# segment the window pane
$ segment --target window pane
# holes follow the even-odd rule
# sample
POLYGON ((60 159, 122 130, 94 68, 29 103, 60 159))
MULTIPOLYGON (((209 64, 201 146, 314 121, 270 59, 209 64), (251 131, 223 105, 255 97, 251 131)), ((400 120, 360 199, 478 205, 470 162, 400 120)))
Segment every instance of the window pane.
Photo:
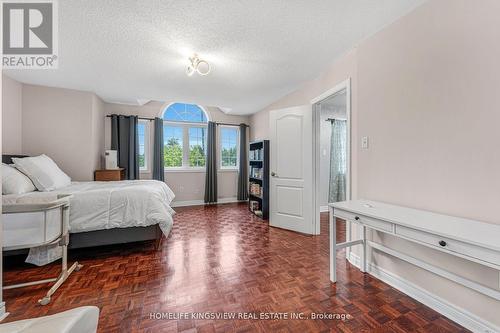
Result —
POLYGON ((146 168, 145 149, 145 142, 146 128, 146 124, 142 123, 138 123, 138 128, 137 126, 138 131, 139 147, 139 153, 138 157, 139 161, 139 165, 140 169, 142 169, 146 168))
POLYGON ((238 163, 238 140, 239 130, 236 128, 221 128, 221 167, 237 167, 238 163))
POLYGON ((172 121, 195 122, 207 123, 207 118, 204 111, 197 105, 192 104, 178 103, 174 103, 169 106, 164 112, 163 117, 164 120, 172 121))
POLYGON ((164 161, 165 167, 182 167, 183 153, 183 131, 182 127, 170 126, 164 126, 164 161))
POLYGON ((206 159, 206 134, 207 128, 193 127, 189 129, 189 167, 204 167, 206 159))

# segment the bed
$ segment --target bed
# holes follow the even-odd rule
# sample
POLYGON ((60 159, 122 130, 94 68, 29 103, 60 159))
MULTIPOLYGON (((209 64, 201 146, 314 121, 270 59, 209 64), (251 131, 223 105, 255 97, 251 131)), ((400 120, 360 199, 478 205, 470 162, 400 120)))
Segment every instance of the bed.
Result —
MULTIPOLYGON (((70 243, 69 248, 79 248, 124 243, 155 240, 157 247, 163 235, 168 235, 173 223, 173 211, 170 204, 175 195, 165 183, 152 180, 135 180, 133 181, 103 182, 73 182, 68 186, 51 192, 33 192, 21 194, 3 195, 2 200, 3 204, 36 202, 38 200, 46 201, 48 196, 55 196, 69 194, 73 195, 71 200, 70 219, 70 243)), ((2 155, 2 163, 11 164, 11 157, 26 157, 19 155, 2 155)))

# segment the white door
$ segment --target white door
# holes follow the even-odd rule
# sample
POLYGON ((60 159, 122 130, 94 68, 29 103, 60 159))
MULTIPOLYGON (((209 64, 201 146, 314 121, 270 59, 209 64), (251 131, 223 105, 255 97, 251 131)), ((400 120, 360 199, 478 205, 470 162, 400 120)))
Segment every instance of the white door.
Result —
POLYGON ((310 105, 301 106, 278 110, 270 111, 270 169, 271 173, 270 182, 270 225, 303 233, 314 234, 313 207, 313 167, 312 132, 312 113, 310 105))

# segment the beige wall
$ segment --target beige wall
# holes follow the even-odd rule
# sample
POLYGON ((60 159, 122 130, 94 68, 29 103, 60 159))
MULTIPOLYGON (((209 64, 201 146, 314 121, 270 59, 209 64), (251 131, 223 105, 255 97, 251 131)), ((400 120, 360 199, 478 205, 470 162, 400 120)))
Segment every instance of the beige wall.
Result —
MULTIPOLYGON (((205 171, 167 171, 165 174, 165 181, 174 192, 176 196, 175 201, 199 201, 204 199, 205 171)), ((109 103, 105 103, 105 115, 113 114, 136 115, 144 117, 156 117, 161 115, 162 110, 169 104, 153 101, 141 106, 134 106, 109 103)), ((218 195, 219 199, 232 199, 236 198, 237 192, 237 179, 238 175, 237 171, 220 170, 218 173, 218 195)), ((227 115, 218 108, 214 107, 204 107, 211 121, 233 123, 231 124, 249 123, 248 117, 227 115)), ((111 139, 110 130, 110 119, 106 117, 105 132, 105 145, 106 149, 110 149, 110 143, 111 139)), ((139 176, 144 179, 151 179, 151 172, 143 173, 139 176)), ((151 147, 153 140, 153 131, 150 129, 150 137, 151 147)), ((152 154, 150 152, 148 164, 152 165, 152 154)))
POLYGON ((2 101, 2 118, 3 116, 2 129, 3 134, 2 147, 3 153, 8 154, 19 154, 22 150, 22 130, 21 132, 22 124, 22 84, 2 74, 3 83, 2 90, 2 94, 4 97, 2 101))
POLYGON ((104 158, 103 154, 104 152, 105 126, 105 122, 104 103, 95 93, 92 97, 92 126, 91 128, 92 132, 91 137, 92 139, 93 161, 90 162, 93 166, 93 170, 101 169, 104 165, 104 158))
MULTIPOLYGON (((463 0, 431 2, 417 9, 413 13, 361 44, 358 49, 358 133, 370 137, 370 149, 359 151, 358 191, 360 196, 499 224, 497 205, 500 198, 500 159, 499 150, 500 96, 498 92, 500 85, 500 22, 497 15, 500 10, 500 2, 494 0, 477 2, 463 0)), ((374 259, 388 269, 398 272, 409 280, 424 286, 453 303, 469 309, 483 318, 500 326, 500 302, 473 292, 426 273, 401 265, 390 258, 378 256, 374 259)), ((423 248, 417 252, 419 256, 439 264, 444 260, 448 269, 499 290, 498 272, 446 256, 436 255, 433 251, 423 248)), ((387 239, 391 246, 410 254, 414 253, 405 243, 387 239)))
POLYGON ((100 157, 104 149, 103 134, 103 114, 102 101, 93 93, 65 89, 23 84, 22 89, 22 154, 32 155, 46 154, 55 160, 58 165, 75 181, 85 181, 93 179, 93 171, 100 166, 100 157))
MULTIPOLYGON (((493 0, 476 1, 458 0, 437 0, 428 2, 380 32, 364 41, 354 50, 335 62, 322 76, 251 117, 252 138, 268 138, 268 110, 304 104, 348 77, 352 78, 353 197, 372 199, 500 224, 496 208, 500 195, 500 158, 499 152, 500 95, 498 91, 500 84, 500 21, 498 17, 500 2, 493 0), (360 149, 361 136, 369 136, 370 149, 360 149)), ((375 253, 372 261, 391 272, 500 327, 500 302, 388 256, 375 253)), ((441 266, 448 270, 499 290, 499 272, 467 261, 443 254, 415 244, 394 239, 390 236, 372 235, 376 239, 393 248, 441 266)))

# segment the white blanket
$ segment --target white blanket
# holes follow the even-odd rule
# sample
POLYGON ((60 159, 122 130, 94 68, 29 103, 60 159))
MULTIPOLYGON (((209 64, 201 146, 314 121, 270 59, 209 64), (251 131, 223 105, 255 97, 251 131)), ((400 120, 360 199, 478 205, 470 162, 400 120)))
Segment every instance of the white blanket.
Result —
POLYGON ((134 181, 100 182, 74 182, 71 186, 55 191, 59 194, 73 194, 70 210, 70 232, 73 233, 107 229, 154 225, 158 223, 165 235, 169 234, 173 221, 172 216, 174 212, 169 205, 175 196, 169 187, 163 182, 152 180, 136 180, 134 181))
MULTIPOLYGON (((35 202, 42 196, 55 196, 59 194, 72 194, 70 210, 70 232, 74 233, 106 229, 145 226, 158 224, 167 237, 172 227, 174 210, 169 206, 175 195, 167 185, 163 182, 152 180, 136 180, 132 181, 104 182, 73 182, 70 186, 54 191, 46 193, 34 192, 14 196, 8 195, 3 197, 3 204, 35 202)), ((47 263, 57 259, 58 255, 54 249, 52 257, 45 247, 31 249, 27 260, 38 265, 47 263)))

